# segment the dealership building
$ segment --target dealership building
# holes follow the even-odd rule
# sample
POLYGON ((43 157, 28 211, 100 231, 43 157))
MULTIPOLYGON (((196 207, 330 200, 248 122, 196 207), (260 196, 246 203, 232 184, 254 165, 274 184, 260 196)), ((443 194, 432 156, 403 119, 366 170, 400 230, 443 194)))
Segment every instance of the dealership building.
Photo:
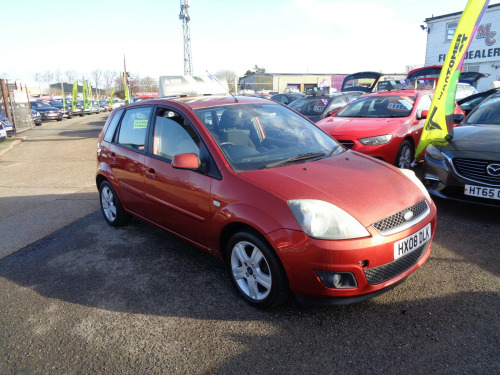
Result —
MULTIPOLYGON (((489 76, 480 80, 477 85, 478 91, 485 91, 497 85, 496 81, 500 81, 500 4, 495 4, 488 7, 472 40, 464 60, 463 71, 477 72, 489 74, 489 76)), ((425 65, 442 65, 461 16, 462 12, 448 14, 429 18, 424 21, 427 24, 420 26, 428 33, 426 51, 425 65)))

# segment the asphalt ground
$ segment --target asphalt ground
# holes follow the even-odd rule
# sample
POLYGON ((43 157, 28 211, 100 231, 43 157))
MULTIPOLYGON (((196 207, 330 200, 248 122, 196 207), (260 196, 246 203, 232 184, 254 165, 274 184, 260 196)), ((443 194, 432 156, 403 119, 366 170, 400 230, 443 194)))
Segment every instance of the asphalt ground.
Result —
MULTIPOLYGON (((292 302, 278 309, 267 311, 256 310, 241 300, 231 286, 224 264, 199 250, 136 219, 122 229, 107 226, 98 208, 98 200, 93 181, 95 170, 95 138, 104 119, 96 116, 48 124, 23 134, 27 139, 0 158, 0 217, 17 219, 18 211, 26 212, 25 227, 13 226, 14 236, 29 236, 0 261, 0 374, 430 374, 500 374, 500 217, 498 209, 438 200, 438 225, 430 259, 405 282, 391 291, 366 302, 342 307, 318 307, 292 302), (45 216, 55 218, 64 216, 59 227, 49 219, 50 229, 42 231, 45 216), (23 173, 16 174, 10 170, 31 170, 26 164, 34 164, 30 179, 23 173), (6 189, 3 175, 10 172, 12 190, 6 189), (26 193, 30 182, 37 187, 32 196, 26 193), (44 217, 37 216, 30 204, 36 205, 44 217), (48 146, 30 150, 43 141, 48 146), (37 236, 30 236, 29 231, 40 230, 37 236), (46 174, 54 173, 52 181, 46 174)), ((2 225, 1 238, 6 234, 2 225)))

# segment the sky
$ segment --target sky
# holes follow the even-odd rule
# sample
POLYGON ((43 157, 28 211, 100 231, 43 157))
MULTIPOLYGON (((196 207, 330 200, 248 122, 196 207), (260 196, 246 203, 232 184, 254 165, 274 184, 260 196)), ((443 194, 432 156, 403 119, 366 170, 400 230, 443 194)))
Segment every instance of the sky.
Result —
MULTIPOLYGON (((367 70, 389 73, 406 73, 407 66, 424 65, 427 34, 420 28, 426 18, 463 11, 468 0, 206 0, 190 0, 189 6, 193 74, 204 74, 227 70, 241 76, 256 65, 270 73, 331 73, 344 74, 367 70)), ((0 77, 33 82, 35 73, 76 71, 79 77, 90 77, 93 70, 123 71, 123 61, 125 55, 127 69, 133 76, 157 78, 161 75, 183 75, 184 55, 182 22, 179 18, 181 0, 88 0, 84 1, 32 0, 0 0, 0 22, 3 31, 0 52, 0 77)), ((492 0, 490 5, 500 2, 492 0)))

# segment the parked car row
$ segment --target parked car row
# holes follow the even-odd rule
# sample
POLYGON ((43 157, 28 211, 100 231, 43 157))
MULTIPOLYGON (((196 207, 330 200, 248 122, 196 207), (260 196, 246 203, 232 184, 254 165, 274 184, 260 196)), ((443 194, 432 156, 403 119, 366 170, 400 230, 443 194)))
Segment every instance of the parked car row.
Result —
POLYGON ((70 100, 68 100, 63 104, 62 100, 53 99, 48 102, 38 99, 30 100, 30 107, 40 115, 33 113, 33 119, 36 125, 41 125, 42 121, 53 120, 60 121, 65 118, 70 119, 75 116, 83 116, 103 112, 107 112, 109 109, 105 101, 90 101, 85 109, 83 101, 77 101, 74 111, 72 108, 72 104, 70 100))

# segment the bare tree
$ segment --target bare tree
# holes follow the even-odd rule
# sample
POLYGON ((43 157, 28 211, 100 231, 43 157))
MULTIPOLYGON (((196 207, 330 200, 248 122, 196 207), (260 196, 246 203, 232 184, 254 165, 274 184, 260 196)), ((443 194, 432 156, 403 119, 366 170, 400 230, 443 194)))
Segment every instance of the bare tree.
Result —
POLYGON ((103 74, 102 70, 98 69, 96 69, 91 72, 91 75, 93 79, 95 87, 98 88, 100 85, 101 78, 103 74))
POLYGON ((65 77, 68 83, 72 83, 77 80, 78 74, 75 70, 68 70, 64 72, 65 77))
POLYGON ((43 77, 42 73, 38 72, 36 72, 33 76, 35 81, 40 82, 43 80, 42 75, 43 77))
POLYGON ((139 86, 141 91, 150 92, 157 92, 158 90, 158 80, 148 76, 140 80, 139 86))
POLYGON ((44 72, 41 77, 43 82, 45 82, 49 84, 53 82, 55 77, 54 73, 52 71, 48 71, 48 70, 44 72))
POLYGON ((221 76, 225 77, 228 83, 229 90, 232 92, 236 92, 237 91, 235 85, 235 79, 238 77, 234 71, 228 70, 218 70, 215 75, 217 76, 221 76))
POLYGON ((54 81, 59 83, 60 82, 62 81, 62 74, 60 70, 58 68, 54 73, 54 81))
MULTIPOLYGON (((110 93, 111 89, 115 84, 115 81, 119 75, 119 72, 107 70, 103 72, 104 87, 106 91, 106 92, 110 93)), ((122 83, 122 88, 123 86, 123 81, 122 83)))

